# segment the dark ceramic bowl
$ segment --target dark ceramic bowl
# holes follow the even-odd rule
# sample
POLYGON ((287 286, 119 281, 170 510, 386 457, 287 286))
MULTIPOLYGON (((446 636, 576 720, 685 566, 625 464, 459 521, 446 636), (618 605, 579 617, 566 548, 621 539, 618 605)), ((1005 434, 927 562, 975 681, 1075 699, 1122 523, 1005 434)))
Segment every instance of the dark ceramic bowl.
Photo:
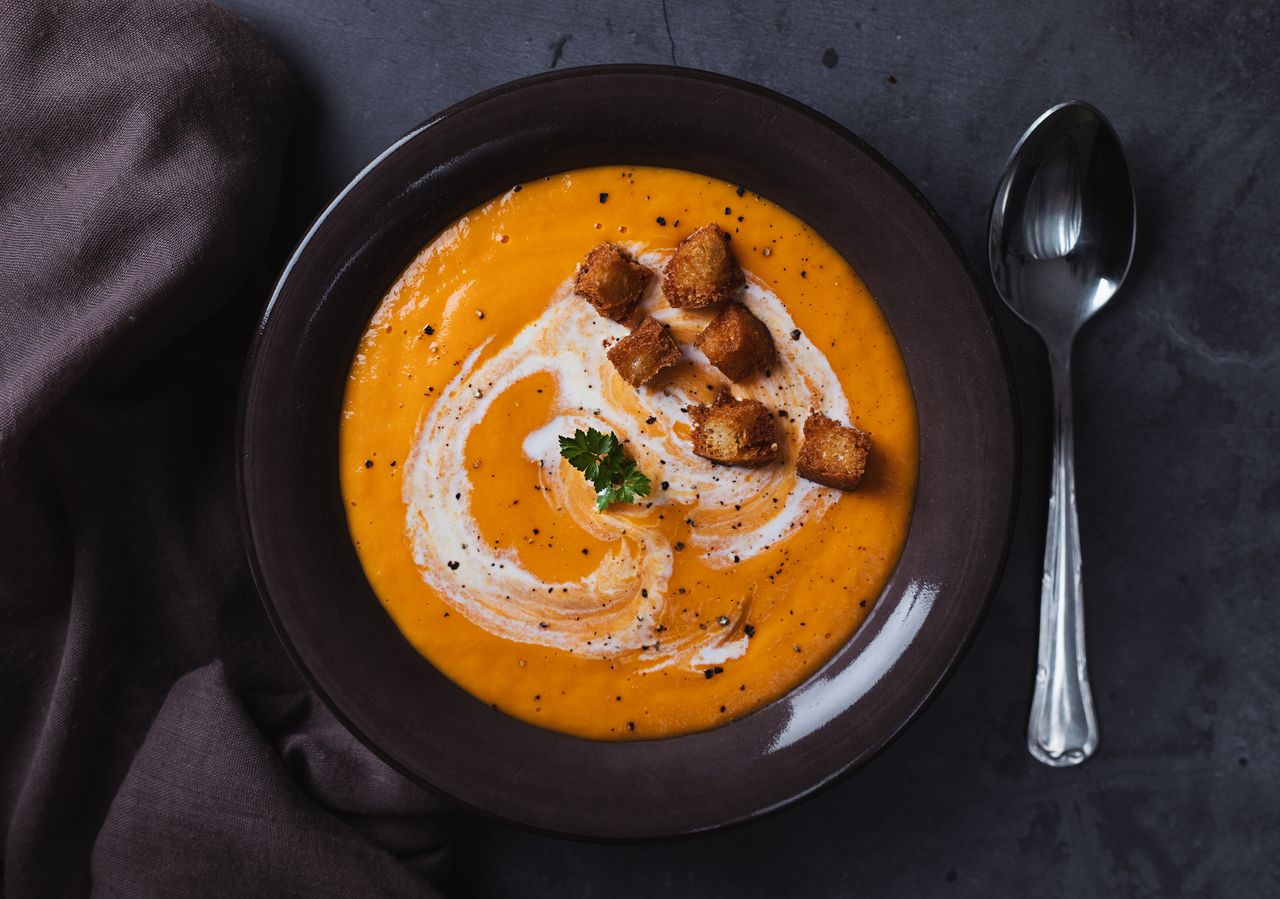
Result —
POLYGON ((956 242, 917 192, 872 149, 831 120, 773 92, 726 78, 674 68, 622 66, 571 70, 515 82, 465 101, 415 129, 376 158, 332 203, 308 233, 283 273, 257 334, 243 388, 240 427, 242 509, 255 576, 281 638, 320 695, 352 732, 403 773, 461 804, 531 828, 602 839, 658 838, 705 831, 762 815, 814 792, 865 762, 903 729, 941 685, 971 640, 998 580, 1013 523, 1018 452, 1010 374, 991 310, 956 242), (903 351, 917 406, 921 441, 918 495, 901 562, 866 622, 817 674, 790 694, 718 730, 659 740, 615 743, 591 741, 536 728, 491 709, 450 682, 407 643, 370 590, 349 538, 339 492, 337 434, 344 379, 358 338, 377 302, 418 250, 454 218, 518 182, 574 168, 604 164, 648 164, 689 169, 745 185, 803 218, 848 259, 879 301, 903 351))

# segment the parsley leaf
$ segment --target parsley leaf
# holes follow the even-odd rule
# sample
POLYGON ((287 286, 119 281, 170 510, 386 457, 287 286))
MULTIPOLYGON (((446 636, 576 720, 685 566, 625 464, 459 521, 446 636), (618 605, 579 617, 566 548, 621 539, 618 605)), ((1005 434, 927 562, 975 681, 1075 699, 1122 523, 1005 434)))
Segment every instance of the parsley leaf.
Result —
POLYGON ((594 480, 602 464, 607 462, 622 445, 614 433, 604 434, 593 429, 589 429, 585 432, 578 428, 572 437, 558 437, 561 454, 571 465, 585 474, 589 480, 594 480))
POLYGON ((611 503, 618 502, 630 503, 635 501, 637 497, 643 497, 649 495, 651 488, 651 482, 637 467, 633 461, 627 459, 620 471, 620 483, 609 486, 598 491, 597 498, 597 509, 602 510, 611 503))
POLYGON ((561 455, 577 470, 582 471, 587 480, 591 482, 597 493, 597 509, 602 511, 614 502, 629 503, 650 493, 651 485, 649 480, 626 455, 620 440, 615 433, 604 434, 591 428, 584 432, 578 428, 572 437, 558 437, 561 455))

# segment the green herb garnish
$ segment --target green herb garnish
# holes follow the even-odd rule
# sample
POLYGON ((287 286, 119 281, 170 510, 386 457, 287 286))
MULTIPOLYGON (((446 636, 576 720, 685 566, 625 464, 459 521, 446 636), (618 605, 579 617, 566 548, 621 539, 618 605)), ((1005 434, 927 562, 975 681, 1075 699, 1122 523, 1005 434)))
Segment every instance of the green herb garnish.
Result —
POLYGON ((596 506, 601 512, 614 502, 630 503, 649 494, 651 489, 650 481, 625 454, 621 441, 615 433, 604 434, 590 428, 585 432, 578 428, 572 437, 559 436, 560 454, 576 469, 580 470, 596 490, 596 506))

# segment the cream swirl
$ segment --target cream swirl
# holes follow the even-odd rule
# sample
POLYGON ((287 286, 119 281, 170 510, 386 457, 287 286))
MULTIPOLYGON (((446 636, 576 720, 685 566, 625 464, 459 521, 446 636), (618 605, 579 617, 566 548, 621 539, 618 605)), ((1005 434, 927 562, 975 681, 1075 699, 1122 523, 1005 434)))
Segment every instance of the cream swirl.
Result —
MULTIPOLYGON (((660 273, 641 302, 642 310, 667 324, 683 345, 687 363, 637 391, 619 377, 606 357, 607 344, 627 334, 627 327, 601 317, 564 281, 543 312, 505 347, 481 362, 487 343, 473 351, 421 421, 404 468, 405 528, 420 575, 456 611, 491 633, 513 640, 601 658, 642 650, 657 668, 675 664, 699 668, 742 655, 747 643, 739 628, 654 634, 664 608, 674 565, 674 549, 637 506, 615 505, 599 513, 576 486, 582 476, 560 460, 557 436, 592 427, 617 433, 644 473, 671 486, 648 497, 655 507, 676 503, 697 523, 689 542, 707 567, 722 568, 757 555, 778 544, 837 500, 838 492, 796 477, 792 464, 737 469, 715 466, 691 453, 689 406, 703 401, 706 386, 728 383, 690 343, 709 317, 708 311, 672 309, 662 303, 660 273), (549 421, 521 438, 524 455, 539 465, 545 501, 589 534, 614 546, 591 573, 577 581, 549 582, 526 569, 514 548, 490 546, 471 511, 471 468, 466 457, 467 438, 505 390, 538 373, 552 376, 556 388, 549 421), (461 555, 465 566, 448 564, 461 555)), ((759 399, 771 408, 803 414, 812 408, 847 421, 850 406, 825 354, 804 335, 791 340, 795 325, 779 297, 750 274, 740 301, 770 328, 779 353, 769 375, 732 388, 735 396, 759 399)), ((651 251, 638 258, 659 272, 669 253, 651 251)))

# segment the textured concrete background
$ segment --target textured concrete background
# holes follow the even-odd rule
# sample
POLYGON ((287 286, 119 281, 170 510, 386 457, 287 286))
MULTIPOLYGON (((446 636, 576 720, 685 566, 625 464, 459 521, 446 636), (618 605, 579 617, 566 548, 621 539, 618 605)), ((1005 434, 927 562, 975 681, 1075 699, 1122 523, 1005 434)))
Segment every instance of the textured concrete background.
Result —
POLYGON ((1091 669, 1104 734, 1099 756, 1078 770, 1052 771, 1032 763, 1022 747, 1032 673, 1047 482, 1047 371, 1040 346, 1010 315, 1003 318, 1021 395, 1026 457, 1019 525, 1006 575, 984 630, 952 682, 912 729, 861 774, 798 808, 728 834, 671 845, 601 847, 535 836, 464 815, 452 888, 454 895, 582 896, 979 895, 1280 895, 1280 337, 1280 184, 1273 149, 1280 140, 1280 8, 1263 3, 1163 2, 902 3, 552 2, 542 4, 229 0, 285 58, 303 82, 306 103, 293 148, 280 251, 338 188, 383 146, 432 113, 483 88, 553 67, 629 61, 691 65, 756 81, 812 105, 868 139, 922 189, 979 263, 993 185, 1017 136, 1044 107, 1069 97, 1094 101, 1110 116, 1128 149, 1139 196, 1140 249, 1126 290, 1086 330, 1076 354, 1078 470, 1091 669))

